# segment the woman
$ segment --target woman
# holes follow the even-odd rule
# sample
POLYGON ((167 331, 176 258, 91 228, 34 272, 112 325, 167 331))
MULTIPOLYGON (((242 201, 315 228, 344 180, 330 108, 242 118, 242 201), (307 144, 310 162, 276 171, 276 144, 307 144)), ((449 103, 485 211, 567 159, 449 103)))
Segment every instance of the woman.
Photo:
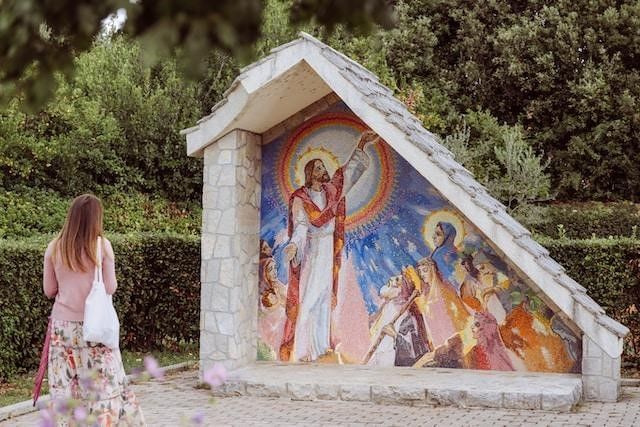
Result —
POLYGON ((455 245, 455 241, 457 233, 455 228, 451 223, 441 221, 437 223, 436 227, 434 231, 433 240, 435 248, 431 255, 431 259, 436 263, 438 270, 442 277, 456 288, 458 292, 459 285, 455 275, 455 268, 459 258, 458 251, 455 245))
POLYGON ((423 283, 423 295, 416 301, 424 318, 429 339, 434 349, 441 346, 446 345, 447 340, 456 334, 461 333, 465 330, 470 322, 470 314, 462 300, 448 281, 444 280, 435 261, 431 258, 424 258, 418 261, 417 268, 418 273, 423 283))
POLYGON ((275 358, 281 342, 284 328, 285 312, 284 305, 286 298, 286 289, 284 284, 278 279, 277 274, 276 262, 273 257, 269 256, 260 260, 260 267, 261 267, 259 284, 260 292, 260 307, 258 320, 260 337, 272 352, 273 361, 275 358))
MULTIPOLYGON (((479 286, 477 297, 480 301, 484 310, 490 312, 495 318, 499 326, 504 323, 507 313, 505 307, 501 301, 501 298, 509 298, 508 290, 509 284, 499 280, 499 272, 493 264, 488 256, 484 251, 480 251, 473 259, 473 264, 478 273, 479 286)), ((510 310, 511 303, 507 301, 510 310)))
MULTIPOLYGON (((101 266, 107 294, 113 294, 117 287, 114 263, 114 253, 110 242, 103 237, 103 209, 100 200, 93 195, 85 194, 74 199, 68 212, 62 231, 47 247, 44 259, 43 288, 46 296, 55 299, 51 314, 50 344, 48 362, 49 391, 53 402, 58 402, 57 412, 65 412, 59 408, 67 408, 69 399, 80 401, 90 416, 101 426, 122 425, 138 426, 146 424, 135 396, 128 386, 119 350, 84 341, 82 331, 85 301, 93 282, 96 265, 101 266), (101 258, 97 259, 99 239, 101 243, 101 258)), ((65 420, 58 423, 64 426, 65 420)))
POLYGON ((497 322, 495 318, 491 313, 479 311, 474 314, 474 322, 471 328, 473 336, 478 342, 465 357, 467 367, 471 369, 511 371, 515 370, 507 352, 499 331, 497 322))

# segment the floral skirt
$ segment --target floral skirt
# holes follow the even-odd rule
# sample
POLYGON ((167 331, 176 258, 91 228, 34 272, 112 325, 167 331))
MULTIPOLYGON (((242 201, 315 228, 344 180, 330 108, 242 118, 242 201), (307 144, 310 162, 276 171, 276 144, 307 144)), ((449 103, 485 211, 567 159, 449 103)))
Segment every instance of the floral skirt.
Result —
POLYGON ((52 405, 59 405, 51 408, 56 415, 57 425, 74 425, 88 422, 92 424, 96 423, 101 426, 144 426, 145 422, 140 406, 133 391, 129 389, 119 349, 111 349, 101 344, 86 343, 83 339, 82 329, 83 321, 63 321, 53 319, 52 323, 48 364, 48 382, 52 405))

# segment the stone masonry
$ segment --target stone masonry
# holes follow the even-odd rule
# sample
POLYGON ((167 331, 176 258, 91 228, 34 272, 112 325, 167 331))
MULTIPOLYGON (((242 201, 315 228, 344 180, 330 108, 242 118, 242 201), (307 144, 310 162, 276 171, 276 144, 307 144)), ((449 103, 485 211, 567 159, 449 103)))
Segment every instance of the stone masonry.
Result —
POLYGON ((421 369, 394 367, 375 367, 355 365, 309 364, 282 364, 266 362, 259 362, 230 373, 229 380, 215 393, 220 396, 284 397, 294 400, 334 400, 371 402, 382 404, 420 406, 447 406, 570 411, 579 403, 582 393, 582 383, 580 375, 572 374, 523 373, 515 372, 446 369, 442 368, 421 369))
POLYGON ((591 339, 587 335, 583 335, 582 381, 583 387, 584 399, 588 401, 597 401, 614 402, 618 399, 621 389, 621 378, 620 374, 621 366, 621 357, 613 358, 604 351, 591 339))
POLYGON ((259 252, 259 231, 260 219, 259 212, 261 189, 261 163, 260 136, 246 131, 234 130, 206 147, 204 154, 202 231, 201 242, 201 290, 200 347, 201 373, 215 362, 222 362, 227 369, 239 368, 255 361, 257 352, 257 293, 259 252))

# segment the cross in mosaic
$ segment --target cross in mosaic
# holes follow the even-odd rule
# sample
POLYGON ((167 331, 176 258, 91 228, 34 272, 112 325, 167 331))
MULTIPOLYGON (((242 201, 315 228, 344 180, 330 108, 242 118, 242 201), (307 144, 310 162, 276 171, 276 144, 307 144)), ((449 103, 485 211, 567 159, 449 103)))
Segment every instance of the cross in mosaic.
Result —
POLYGON ((204 157, 201 348, 202 369, 219 360, 233 370, 265 361, 310 366, 320 363, 377 368, 400 367, 572 374, 580 380, 582 397, 591 400, 617 400, 620 388, 620 355, 627 328, 611 319, 537 242, 473 177, 369 71, 315 39, 303 33, 299 38, 273 51, 269 56, 243 70, 224 97, 196 126, 185 130, 188 155, 204 157))

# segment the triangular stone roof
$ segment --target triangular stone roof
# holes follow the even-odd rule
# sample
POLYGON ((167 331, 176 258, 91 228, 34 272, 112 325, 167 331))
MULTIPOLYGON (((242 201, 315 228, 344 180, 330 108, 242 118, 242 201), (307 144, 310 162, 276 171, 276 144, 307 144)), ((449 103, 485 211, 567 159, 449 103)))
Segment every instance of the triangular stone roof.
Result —
POLYGON ((437 138, 423 127, 421 122, 409 112, 404 104, 393 96, 393 91, 381 84, 376 76, 357 63, 306 33, 300 33, 300 37, 271 51, 270 55, 244 68, 225 93, 222 101, 214 106, 211 113, 198 121, 197 125, 181 132, 187 136, 187 153, 192 156, 201 156, 205 147, 234 129, 242 129, 256 133, 262 133, 331 92, 335 92, 354 113, 378 134, 419 172, 500 250, 513 266, 519 270, 535 290, 539 291, 584 333, 613 358, 619 357, 622 351, 624 336, 629 332, 628 328, 607 316, 602 308, 586 294, 586 289, 568 276, 563 267, 550 257, 547 250, 531 238, 531 233, 507 213, 505 207, 490 195, 483 186, 476 181, 471 173, 455 161, 451 152, 438 143, 437 138))

